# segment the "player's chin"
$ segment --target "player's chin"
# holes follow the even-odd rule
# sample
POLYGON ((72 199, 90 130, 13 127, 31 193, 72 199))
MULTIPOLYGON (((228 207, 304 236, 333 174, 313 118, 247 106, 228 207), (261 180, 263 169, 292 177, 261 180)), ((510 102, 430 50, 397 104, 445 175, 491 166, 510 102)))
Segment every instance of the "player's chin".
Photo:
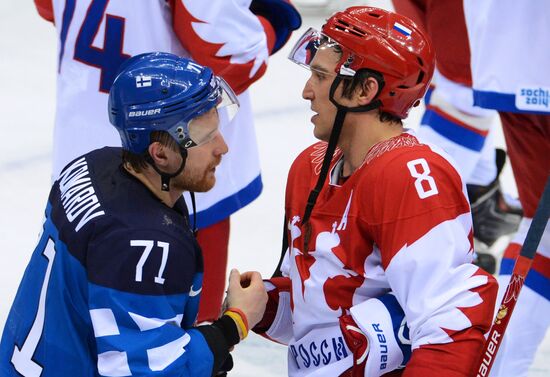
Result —
POLYGON ((206 192, 212 189, 214 186, 216 182, 216 178, 214 174, 209 172, 208 172, 202 180, 196 184, 195 189, 192 191, 197 192, 206 192))
POLYGON ((327 135, 327 133, 322 131, 321 128, 316 126, 313 131, 313 136, 319 140, 328 142, 330 135, 327 135))

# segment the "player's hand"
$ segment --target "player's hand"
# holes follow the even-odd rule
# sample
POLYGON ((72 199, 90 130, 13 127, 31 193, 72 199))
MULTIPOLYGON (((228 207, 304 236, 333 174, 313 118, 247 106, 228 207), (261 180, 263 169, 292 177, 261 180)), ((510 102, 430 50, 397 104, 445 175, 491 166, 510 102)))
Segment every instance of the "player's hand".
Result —
POLYGON ((224 377, 228 375, 228 372, 232 370, 234 365, 232 355, 230 354, 229 353, 226 359, 222 365, 219 370, 215 375, 217 377, 224 377))
POLYGON ((346 343, 348 347, 353 353, 353 367, 344 375, 352 377, 363 377, 365 374, 366 363, 369 352, 369 343, 367 337, 359 327, 352 317, 353 316, 345 314, 339 318, 340 327, 346 343))
POLYGON ((261 276, 259 272, 247 272, 240 274, 238 270, 234 269, 230 271, 229 286, 226 300, 229 307, 234 307, 240 309, 246 315, 249 327, 250 328, 254 327, 261 319, 264 313, 268 296, 261 276))

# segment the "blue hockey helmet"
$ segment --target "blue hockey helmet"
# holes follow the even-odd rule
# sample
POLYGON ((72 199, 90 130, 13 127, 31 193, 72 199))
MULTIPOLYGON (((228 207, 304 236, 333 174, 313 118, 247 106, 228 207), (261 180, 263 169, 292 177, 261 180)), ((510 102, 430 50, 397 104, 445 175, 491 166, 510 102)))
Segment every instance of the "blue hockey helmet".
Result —
POLYGON ((150 136, 153 131, 167 131, 183 150, 208 140, 208 134, 192 127, 192 120, 214 108, 230 107, 227 115, 230 120, 238 108, 237 96, 223 79, 214 75, 211 69, 200 65, 189 59, 166 53, 156 52, 138 55, 131 58, 124 63, 110 90, 109 99, 109 118, 111 123, 119 132, 124 149, 137 154, 145 153, 150 143, 150 136))

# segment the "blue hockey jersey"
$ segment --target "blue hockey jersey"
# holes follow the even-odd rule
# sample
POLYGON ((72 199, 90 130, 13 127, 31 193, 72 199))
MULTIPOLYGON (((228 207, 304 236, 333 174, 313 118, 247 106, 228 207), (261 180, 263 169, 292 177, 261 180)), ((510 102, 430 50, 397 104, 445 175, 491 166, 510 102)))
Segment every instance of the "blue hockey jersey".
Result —
POLYGON ((120 148, 105 148, 89 153, 67 165, 52 188, 48 201, 42 235, 26 270, 5 326, 0 347, 0 376, 208 376, 212 374, 217 345, 199 329, 192 327, 196 317, 202 282, 202 255, 188 224, 188 214, 184 200, 179 200, 172 209, 164 204, 140 182, 121 166, 120 148))

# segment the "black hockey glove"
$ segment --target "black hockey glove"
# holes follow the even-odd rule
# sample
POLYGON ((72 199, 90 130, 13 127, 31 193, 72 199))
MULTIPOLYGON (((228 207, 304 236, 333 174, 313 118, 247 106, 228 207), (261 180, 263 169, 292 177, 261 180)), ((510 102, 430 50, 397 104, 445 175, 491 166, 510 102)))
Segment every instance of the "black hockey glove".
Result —
POLYGON ((217 377, 224 377, 228 375, 228 372, 232 370, 234 365, 232 355, 230 354, 229 353, 226 359, 222 365, 219 370, 215 375, 217 377))

